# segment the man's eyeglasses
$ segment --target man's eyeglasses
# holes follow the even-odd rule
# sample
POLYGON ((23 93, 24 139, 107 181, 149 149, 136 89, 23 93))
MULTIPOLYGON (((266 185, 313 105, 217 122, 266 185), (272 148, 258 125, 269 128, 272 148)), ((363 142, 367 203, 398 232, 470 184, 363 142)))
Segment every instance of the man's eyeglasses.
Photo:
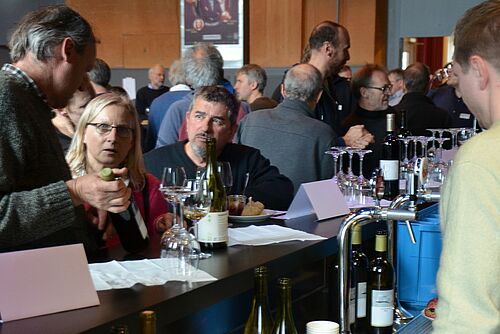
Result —
POLYGON ((116 129, 117 135, 122 138, 129 138, 133 136, 134 131, 132 128, 121 126, 117 126, 111 125, 104 123, 87 123, 87 125, 91 125, 95 127, 98 134, 104 135, 109 134, 112 130, 113 128, 116 129))
POLYGON ((364 87, 366 88, 375 89, 379 90, 383 92, 383 94, 390 94, 392 86, 393 85, 387 84, 382 87, 366 86, 364 87))

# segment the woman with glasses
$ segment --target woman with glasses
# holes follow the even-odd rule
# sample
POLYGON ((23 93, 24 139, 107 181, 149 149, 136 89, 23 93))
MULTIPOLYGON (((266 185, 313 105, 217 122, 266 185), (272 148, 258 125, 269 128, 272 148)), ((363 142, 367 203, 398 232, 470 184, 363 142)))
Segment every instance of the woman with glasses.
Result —
MULTIPOLYGON (((151 240, 159 240, 159 234, 171 223, 172 217, 167 213, 168 206, 159 190, 159 180, 152 175, 145 172, 140 140, 140 127, 135 109, 127 97, 114 93, 105 93, 93 99, 86 107, 77 126, 71 145, 67 153, 66 158, 74 177, 92 173, 99 173, 104 167, 115 168, 128 167, 128 182, 133 191, 133 195, 131 199, 131 207, 136 208, 139 212, 151 240)), ((113 215, 103 212, 99 212, 87 204, 86 208, 88 219, 101 228, 107 227, 102 237, 108 246, 119 243, 113 227, 113 215)))

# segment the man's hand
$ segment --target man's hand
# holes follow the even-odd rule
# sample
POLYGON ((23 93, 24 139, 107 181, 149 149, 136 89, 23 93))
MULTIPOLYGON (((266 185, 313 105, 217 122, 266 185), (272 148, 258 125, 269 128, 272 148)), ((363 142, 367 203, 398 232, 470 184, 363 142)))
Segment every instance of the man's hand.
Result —
MULTIPOLYGON (((125 211, 128 207, 130 203, 131 189, 126 186, 124 182, 120 179, 113 181, 104 181, 100 178, 98 173, 90 174, 72 180, 66 181, 68 188, 75 206, 85 202, 94 207, 102 210, 117 213, 125 211)), ((120 169, 112 169, 116 177, 127 177, 127 168, 122 168, 120 169)))
POLYGON ((358 148, 361 149, 365 148, 369 144, 374 142, 374 136, 365 129, 363 125, 357 125, 349 128, 348 132, 347 132, 343 138, 347 146, 354 148, 358 148))

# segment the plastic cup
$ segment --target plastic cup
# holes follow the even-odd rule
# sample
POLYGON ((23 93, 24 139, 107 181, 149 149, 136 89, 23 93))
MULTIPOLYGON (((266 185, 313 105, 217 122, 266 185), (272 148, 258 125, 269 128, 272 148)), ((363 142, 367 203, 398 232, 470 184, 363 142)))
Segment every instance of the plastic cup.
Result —
POLYGON ((335 322, 329 321, 311 321, 306 324, 306 333, 309 334, 339 334, 339 326, 340 325, 335 322))

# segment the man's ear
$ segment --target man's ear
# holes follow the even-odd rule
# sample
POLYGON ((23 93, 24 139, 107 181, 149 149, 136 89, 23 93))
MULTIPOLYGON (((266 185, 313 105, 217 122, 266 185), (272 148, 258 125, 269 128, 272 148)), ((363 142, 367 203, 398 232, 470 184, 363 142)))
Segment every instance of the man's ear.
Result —
POLYGON ((76 48, 74 43, 72 39, 68 37, 66 37, 63 41, 61 47, 62 54, 61 55, 63 60, 67 62, 72 62, 73 60, 74 55, 76 52, 76 48))
POLYGON ((364 87, 360 87, 360 96, 362 97, 366 97, 367 93, 367 89, 364 87))
POLYGON ((469 62, 469 71, 472 71, 473 76, 477 81, 480 89, 483 90, 487 87, 489 80, 489 68, 487 63, 479 56, 475 55, 470 57, 469 62))
POLYGON ((286 98, 286 94, 284 86, 284 83, 283 83, 280 85, 281 89, 281 95, 285 98, 286 98))
POLYGON ((331 43, 329 42, 324 42, 324 44, 323 46, 325 50, 325 52, 328 57, 332 57, 334 53, 334 49, 331 43))
POLYGON ((256 90, 258 87, 258 85, 256 81, 254 81, 250 83, 250 86, 252 90, 256 90))

